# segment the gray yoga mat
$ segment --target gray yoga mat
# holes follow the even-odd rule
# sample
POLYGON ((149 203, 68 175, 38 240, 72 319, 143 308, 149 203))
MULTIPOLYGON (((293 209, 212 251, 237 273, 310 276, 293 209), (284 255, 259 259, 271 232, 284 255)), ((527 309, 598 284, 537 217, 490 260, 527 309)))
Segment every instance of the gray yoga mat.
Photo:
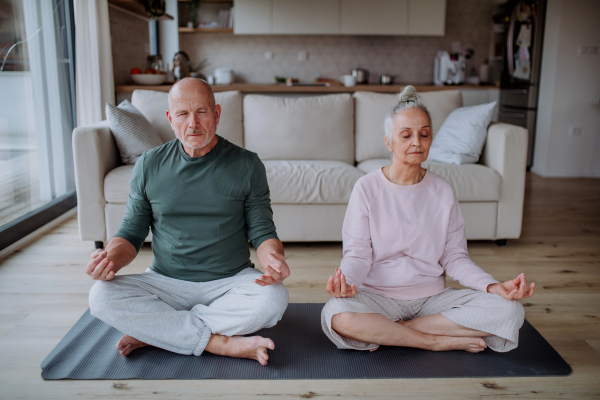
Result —
POLYGON ((488 349, 476 355, 462 351, 436 352, 410 348, 381 346, 376 352, 345 350, 338 350, 327 338, 321 329, 320 315, 323 304, 290 304, 283 318, 275 327, 261 330, 257 334, 271 338, 275 343, 276 349, 269 352, 269 364, 263 367, 255 360, 229 358, 206 353, 198 357, 177 354, 153 347, 146 347, 135 350, 129 357, 121 357, 114 346, 123 334, 91 316, 88 310, 42 363, 42 378, 47 379, 204 379, 208 378, 225 379, 345 379, 412 378, 487 377, 563 376, 572 373, 571 368, 540 334, 526 321, 520 332, 519 348, 507 353, 497 353, 488 349))

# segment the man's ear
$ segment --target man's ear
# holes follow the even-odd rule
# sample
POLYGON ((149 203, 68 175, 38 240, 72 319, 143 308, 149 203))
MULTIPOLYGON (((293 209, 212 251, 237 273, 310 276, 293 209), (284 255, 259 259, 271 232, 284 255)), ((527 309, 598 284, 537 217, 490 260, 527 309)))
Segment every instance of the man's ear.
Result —
POLYGON ((221 110, 222 112, 221 108, 219 104, 216 104, 215 107, 215 114, 216 120, 216 124, 217 126, 220 120, 221 110))
POLYGON ((166 115, 170 124, 172 125, 172 119, 170 114, 170 110, 166 110, 166 115))

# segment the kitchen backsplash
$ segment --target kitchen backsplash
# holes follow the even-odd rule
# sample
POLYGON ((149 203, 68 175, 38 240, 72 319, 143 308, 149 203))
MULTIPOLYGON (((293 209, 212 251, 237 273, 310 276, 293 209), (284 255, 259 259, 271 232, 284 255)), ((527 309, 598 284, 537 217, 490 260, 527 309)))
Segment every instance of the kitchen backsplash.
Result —
POLYGON ((147 56, 149 53, 149 25, 147 21, 133 17, 126 13, 113 7, 109 7, 110 31, 111 35, 113 66, 114 79, 115 85, 119 85, 131 83, 130 70, 134 67, 145 68, 147 56))
MULTIPOLYGON (((493 0, 447 0, 446 33, 444 37, 380 36, 260 35, 204 34, 180 34, 180 48, 189 54, 195 66, 204 58, 208 58, 210 65, 203 71, 205 75, 212 75, 217 67, 229 67, 235 71, 237 82, 262 83, 274 82, 274 76, 291 76, 310 82, 318 75, 329 78, 337 78, 357 67, 369 70, 371 82, 377 82, 381 74, 395 75, 396 81, 406 83, 430 83, 433 79, 433 61, 438 50, 451 51, 451 42, 460 41, 462 46, 471 45, 475 53, 473 58, 467 62, 467 76, 471 67, 478 69, 483 60, 489 56, 493 0), (298 61, 299 51, 307 51, 308 61, 298 61), (263 54, 268 51, 272 52, 273 60, 267 60, 263 54)), ((129 52, 119 48, 122 57, 129 57, 129 52)), ((162 55, 167 61, 172 55, 162 55)), ((115 71, 115 82, 117 82, 117 71, 115 71)))

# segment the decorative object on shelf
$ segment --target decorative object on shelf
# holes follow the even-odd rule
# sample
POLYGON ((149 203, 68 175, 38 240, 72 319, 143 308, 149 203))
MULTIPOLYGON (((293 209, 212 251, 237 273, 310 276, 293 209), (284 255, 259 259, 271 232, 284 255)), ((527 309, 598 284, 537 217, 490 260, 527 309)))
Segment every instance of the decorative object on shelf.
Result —
POLYGON ((358 68, 351 70, 351 75, 355 77, 356 79, 356 84, 368 84, 369 82, 369 71, 365 69, 358 68))
POLYGON ((198 21, 199 11, 201 7, 201 0, 188 0, 187 3, 187 9, 189 13, 190 19, 190 20, 187 25, 190 28, 194 28, 198 26, 198 21))
POLYGON ((225 84, 227 85, 233 83, 234 79, 234 73, 232 69, 230 68, 218 68, 216 69, 215 70, 215 74, 216 84, 225 84))
POLYGON ((158 18, 164 16, 166 11, 166 7, 165 0, 141 0, 142 4, 144 7, 150 18, 158 18))
POLYGON ((156 74, 147 73, 143 74, 132 74, 131 77, 134 82, 141 85, 160 85, 164 83, 166 79, 166 74, 156 74))
POLYGON ((183 51, 178 51, 173 58, 173 72, 175 81, 182 79, 189 76, 189 71, 191 67, 190 59, 188 55, 183 51))
POLYGON ((200 61, 200 62, 196 68, 192 68, 189 70, 190 76, 199 78, 205 81, 207 81, 207 79, 205 75, 200 72, 209 65, 208 59, 204 57, 204 59, 200 61))
POLYGON ((340 77, 340 80, 343 82, 344 86, 349 87, 355 86, 357 83, 357 78, 353 75, 351 75, 347 74, 340 77))
POLYGON ((146 68, 150 68, 160 72, 163 73, 165 72, 165 68, 164 63, 160 54, 156 55, 151 55, 147 56, 147 59, 146 68))

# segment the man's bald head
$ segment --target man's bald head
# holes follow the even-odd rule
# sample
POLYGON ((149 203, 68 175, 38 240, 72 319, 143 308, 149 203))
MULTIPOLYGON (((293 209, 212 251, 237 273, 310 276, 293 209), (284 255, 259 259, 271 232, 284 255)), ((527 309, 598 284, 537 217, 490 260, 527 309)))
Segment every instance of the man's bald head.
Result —
POLYGON ((215 109, 215 99, 213 91, 210 85, 200 78, 191 77, 187 77, 176 82, 169 91, 168 102, 169 100, 169 109, 172 110, 173 102, 180 99, 199 96, 205 96, 208 104, 212 111, 215 109))

